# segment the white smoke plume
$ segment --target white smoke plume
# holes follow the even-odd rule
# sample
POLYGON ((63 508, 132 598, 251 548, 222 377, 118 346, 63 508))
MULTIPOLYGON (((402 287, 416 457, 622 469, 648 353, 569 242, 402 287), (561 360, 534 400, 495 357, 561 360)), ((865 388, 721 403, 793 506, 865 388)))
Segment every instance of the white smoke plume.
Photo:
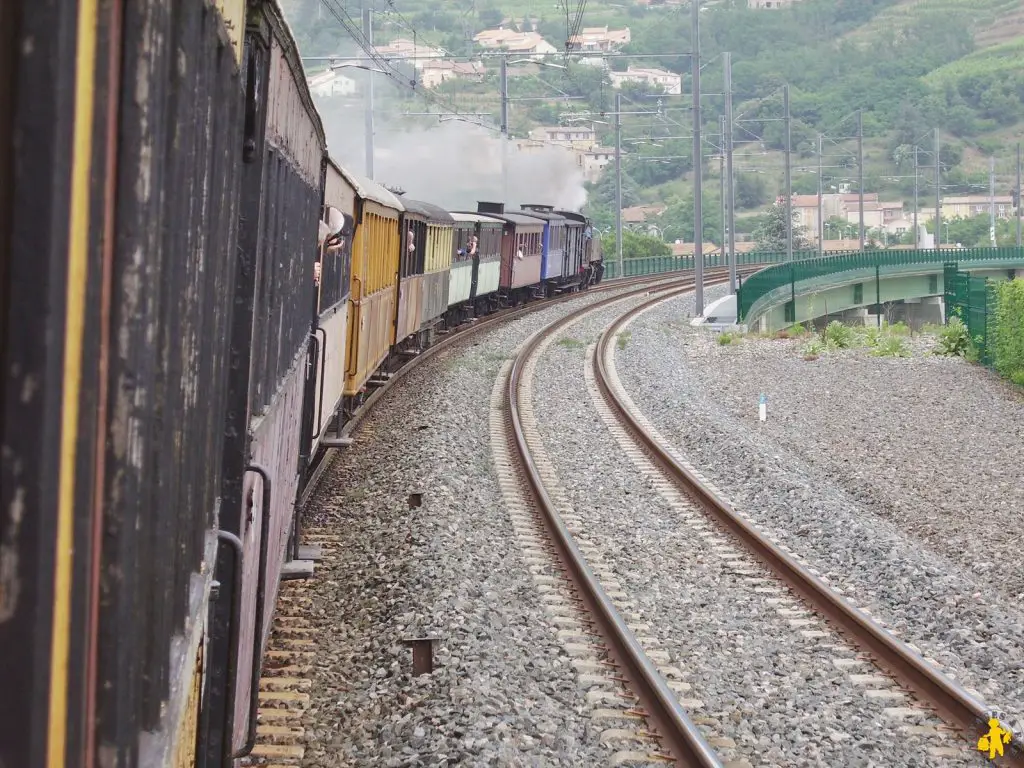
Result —
MULTIPOLYGON (((504 201, 508 210, 516 210, 522 204, 547 204, 562 209, 579 211, 586 201, 583 173, 569 150, 554 146, 528 151, 516 151, 515 141, 508 141, 508 200, 503 200, 502 143, 496 131, 464 121, 448 120, 420 129, 411 127, 408 120, 387 120, 384 116, 389 110, 382 108, 375 124, 374 178, 379 183, 404 189, 408 197, 432 202, 449 210, 475 210, 478 201, 504 201)), ((358 174, 365 175, 365 115, 360 97, 336 96, 316 99, 324 124, 330 153, 338 163, 358 174)), ((388 98, 385 88, 378 88, 378 104, 388 98)), ((413 106, 408 108, 424 112, 427 108, 413 106)))

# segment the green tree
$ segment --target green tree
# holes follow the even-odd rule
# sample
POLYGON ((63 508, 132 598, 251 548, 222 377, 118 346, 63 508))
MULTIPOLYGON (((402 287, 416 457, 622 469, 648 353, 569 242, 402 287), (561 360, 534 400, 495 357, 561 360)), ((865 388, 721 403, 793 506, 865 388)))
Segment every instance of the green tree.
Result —
MULTIPOLYGON (((614 213, 616 201, 616 175, 613 169, 609 167, 603 171, 595 183, 587 183, 586 188, 588 195, 588 205, 612 209, 614 213)), ((622 204, 623 208, 638 204, 641 200, 639 187, 629 173, 623 171, 621 175, 622 189, 622 204)))
POLYGON ((501 9, 494 6, 490 6, 481 8, 478 14, 479 21, 484 27, 489 29, 499 26, 504 19, 504 14, 501 9))
MULTIPOLYGON (((762 224, 753 234, 759 250, 779 252, 787 250, 786 231, 786 206, 781 202, 777 202, 769 208, 762 224)), ((807 227, 798 224, 798 211, 792 210, 792 239, 794 251, 810 249, 813 244, 807 234, 807 227)))
POLYGON ((736 208, 742 210, 748 210, 760 207, 769 200, 769 194, 765 180, 760 175, 737 173, 734 185, 734 193, 736 208))
MULTIPOLYGON (((659 238, 625 229, 623 229, 623 259, 664 257, 672 255, 671 247, 659 238)), ((606 261, 617 259, 616 239, 615 232, 611 231, 602 235, 602 246, 606 261)))
MULTIPOLYGON (((676 198, 669 202, 664 212, 655 218, 654 222, 662 231, 666 240, 680 240, 693 243, 695 218, 693 198, 676 198)), ((722 246, 723 236, 720 202, 717 194, 712 194, 710 191, 703 196, 702 216, 703 240, 722 246)))

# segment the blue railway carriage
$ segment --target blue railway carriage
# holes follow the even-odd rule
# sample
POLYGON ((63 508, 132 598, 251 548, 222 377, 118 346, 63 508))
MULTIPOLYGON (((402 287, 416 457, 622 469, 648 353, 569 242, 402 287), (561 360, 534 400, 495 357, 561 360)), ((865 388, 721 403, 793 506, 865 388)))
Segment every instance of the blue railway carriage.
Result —
POLYGON ((594 269, 591 263, 591 252, 590 243, 592 235, 588 220, 581 213, 565 211, 556 211, 565 218, 565 237, 564 266, 563 273, 567 276, 575 276, 573 283, 583 289, 592 282, 594 269))
POLYGON ((499 286, 501 266, 501 249, 503 222, 498 219, 476 213, 451 213, 454 223, 455 253, 450 271, 447 322, 453 325, 471 314, 479 316, 496 306, 496 296, 499 286))
POLYGON ((552 206, 523 204, 519 214, 539 219, 543 222, 541 271, 540 275, 544 292, 552 296, 563 283, 575 277, 572 273, 567 275, 564 271, 565 237, 565 217, 555 212, 552 206))

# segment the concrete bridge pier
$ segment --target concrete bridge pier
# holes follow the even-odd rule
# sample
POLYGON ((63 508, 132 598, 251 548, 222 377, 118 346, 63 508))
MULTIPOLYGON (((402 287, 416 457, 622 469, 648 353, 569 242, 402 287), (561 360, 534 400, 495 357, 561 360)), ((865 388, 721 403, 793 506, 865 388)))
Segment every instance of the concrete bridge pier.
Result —
POLYGON ((903 313, 903 321, 914 330, 919 330, 926 325, 944 325, 944 298, 940 296, 930 296, 913 299, 906 299, 902 305, 903 313))

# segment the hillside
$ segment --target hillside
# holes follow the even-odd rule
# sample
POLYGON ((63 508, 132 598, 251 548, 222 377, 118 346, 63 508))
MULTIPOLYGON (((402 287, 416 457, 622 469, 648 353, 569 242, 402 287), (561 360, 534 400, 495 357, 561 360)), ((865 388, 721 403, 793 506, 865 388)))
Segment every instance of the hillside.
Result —
MULTIPOLYGON (((998 187, 1004 191, 1014 176, 1014 147, 1024 128, 1024 0, 802 0, 787 10, 748 10, 745 0, 707 0, 702 18, 703 75, 707 156, 714 156, 722 101, 721 52, 732 52, 736 110, 737 170, 749 190, 741 204, 756 213, 781 190, 783 133, 781 84, 790 84, 795 192, 813 193, 817 185, 817 134, 825 135, 825 186, 848 184, 856 177, 853 116, 860 109, 864 116, 866 173, 869 190, 906 199, 913 189, 913 145, 920 147, 922 165, 931 167, 932 130, 941 133, 944 194, 987 192, 989 159, 995 156, 998 187)), ((684 205, 690 193, 688 59, 679 53, 690 49, 690 13, 687 5, 652 2, 648 5, 588 0, 583 25, 630 29, 632 41, 620 53, 661 55, 612 61, 612 70, 635 66, 658 67, 683 75, 681 96, 658 95, 656 87, 626 86, 620 91, 631 115, 623 116, 625 164, 624 201, 684 205)), ((471 36, 498 24, 537 31, 560 50, 567 32, 566 5, 522 0, 377 0, 386 9, 378 15, 375 40, 379 46, 399 37, 415 37, 418 43, 442 46, 455 56, 479 57, 471 36)), ((593 123, 601 145, 610 146, 615 92, 605 71, 571 62, 567 68, 518 67, 510 73, 511 129, 519 137, 538 125, 593 123)), ((297 35, 305 53, 337 52, 345 33, 316 10, 316 0, 290 0, 297 35)), ((480 82, 450 79, 434 92, 461 110, 498 114, 496 66, 480 82)), ((592 202, 604 220, 613 195, 607 175, 591 192, 592 202)), ((715 211, 717 160, 709 162, 706 209, 715 211)), ((359 9, 346 5, 357 19, 359 9)))

